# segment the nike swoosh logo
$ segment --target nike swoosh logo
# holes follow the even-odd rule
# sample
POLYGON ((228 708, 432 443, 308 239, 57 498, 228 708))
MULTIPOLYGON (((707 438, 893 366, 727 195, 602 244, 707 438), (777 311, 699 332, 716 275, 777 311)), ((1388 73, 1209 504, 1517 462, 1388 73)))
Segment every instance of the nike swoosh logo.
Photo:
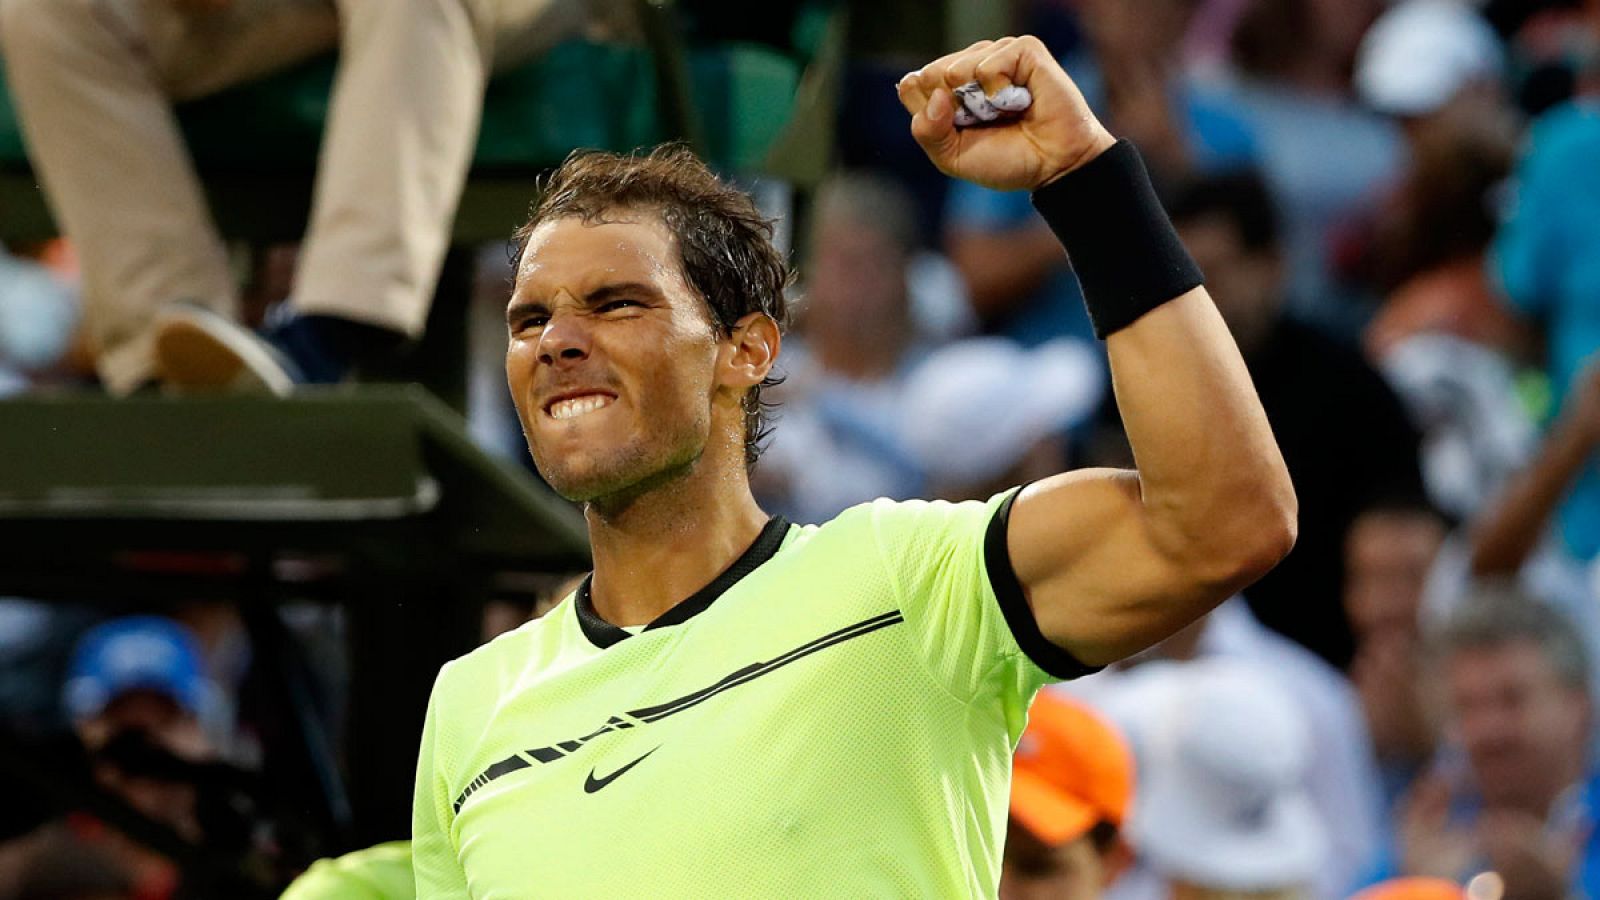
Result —
POLYGON ((593 768, 586 778, 584 786, 585 792, 592 794, 605 787, 659 749, 658 747, 623 766, 609 775, 597 779, 593 768))

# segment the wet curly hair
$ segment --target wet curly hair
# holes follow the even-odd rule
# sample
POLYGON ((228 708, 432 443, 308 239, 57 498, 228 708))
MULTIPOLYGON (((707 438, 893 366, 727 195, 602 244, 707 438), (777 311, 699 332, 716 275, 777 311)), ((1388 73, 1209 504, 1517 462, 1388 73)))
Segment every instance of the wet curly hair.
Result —
MULTIPOLYGON (((674 142, 631 154, 577 149, 543 181, 529 220, 514 234, 514 260, 519 263, 531 232, 547 221, 573 217, 590 224, 604 222, 620 211, 649 211, 658 214, 673 237, 686 281, 703 299, 720 334, 729 336, 738 320, 751 312, 763 312, 786 331, 790 316, 786 293, 793 274, 785 257, 773 244, 774 225, 743 191, 721 179, 686 146, 674 142)), ((771 433, 774 404, 762 399, 762 391, 782 381, 771 374, 745 396, 745 465, 753 467, 771 433)))

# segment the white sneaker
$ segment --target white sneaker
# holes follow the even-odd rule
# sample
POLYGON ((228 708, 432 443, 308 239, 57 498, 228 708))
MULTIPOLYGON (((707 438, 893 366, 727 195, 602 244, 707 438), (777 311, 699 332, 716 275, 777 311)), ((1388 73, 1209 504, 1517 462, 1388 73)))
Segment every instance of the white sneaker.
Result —
POLYGON ((157 365, 163 384, 180 391, 232 391, 256 393, 266 392, 280 397, 288 396, 301 381, 297 367, 278 348, 254 332, 206 308, 181 303, 163 312, 157 319, 155 345, 157 365))

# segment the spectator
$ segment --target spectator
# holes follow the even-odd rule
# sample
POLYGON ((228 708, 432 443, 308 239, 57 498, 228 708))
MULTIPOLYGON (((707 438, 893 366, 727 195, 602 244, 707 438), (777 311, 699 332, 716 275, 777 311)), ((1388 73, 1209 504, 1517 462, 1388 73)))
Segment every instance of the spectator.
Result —
POLYGON ((1367 336, 1370 351, 1378 360, 1404 338, 1420 332, 1444 332, 1512 353, 1527 349, 1527 336, 1494 299, 1482 262, 1498 218, 1493 195, 1509 171, 1515 123, 1501 82, 1504 53, 1488 24, 1468 6, 1448 0, 1408 0, 1385 12, 1362 43, 1356 81, 1366 105, 1391 117, 1400 125, 1408 143, 1409 166, 1379 221, 1372 248, 1376 280, 1390 295, 1367 336))
POLYGON ((1359 695, 1381 775, 1387 812, 1434 753, 1435 735, 1423 698, 1420 669, 1422 606, 1429 578, 1448 534, 1447 523, 1427 504, 1390 500, 1363 511, 1350 527, 1345 540, 1344 607, 1355 637, 1356 651, 1349 673, 1359 695))
MULTIPOLYGON (((1077 5, 1090 50, 1064 62, 1089 101, 1113 131, 1138 141, 1157 178, 1177 177, 1194 170, 1210 172, 1246 164, 1255 158, 1255 140, 1248 126, 1214 93, 1188 80, 1179 67, 1181 41, 1195 0, 1154 0, 1139 5, 1112 0, 1084 0, 1077 5)), ((952 185, 947 200, 947 251, 966 279, 977 316, 985 331, 1011 338, 1029 346, 1062 336, 1093 337, 1067 259, 1022 192, 1002 193, 960 182, 952 185)))
POLYGON ((1303 784, 1313 747, 1303 712, 1290 697, 1257 670, 1224 661, 1212 661, 1151 672, 1156 681, 1145 696, 1144 727, 1133 734, 1141 779, 1130 823, 1130 836, 1140 860, 1168 886, 1163 895, 1178 898, 1295 898, 1316 896, 1312 886, 1326 863, 1328 828, 1341 825, 1321 820, 1303 784))
POLYGON ((1108 127, 1138 144, 1157 176, 1171 178, 1230 169, 1256 162, 1255 136, 1239 115, 1216 91, 1191 79, 1182 67, 1182 44, 1199 0, 1162 0, 1137 6, 1115 0, 1079 0, 1077 6, 1090 47, 1090 55, 1071 60, 1072 74, 1092 104, 1102 109, 1108 127))
POLYGON ((1496 498, 1482 510, 1471 531, 1470 573, 1478 579, 1515 579, 1559 608, 1577 624, 1592 654, 1600 651, 1600 609, 1596 608, 1588 561, 1576 557, 1558 535, 1557 512, 1592 467, 1596 449, 1600 447, 1600 362, 1581 373, 1538 452, 1526 468, 1510 479, 1496 498))
POLYGON ((106 388, 121 394, 158 379, 191 384, 250 382, 284 393, 296 380, 337 381, 356 363, 420 333, 446 246, 451 218, 471 157, 481 97, 491 66, 548 47, 579 25, 586 3, 575 0, 347 0, 307 3, 282 0, 113 0, 88 6, 56 0, 7 0, 0 8, 0 48, 36 169, 62 226, 81 252, 86 320, 106 388), (239 293, 170 108, 174 102, 202 97, 337 47, 343 54, 331 104, 316 196, 289 316, 261 340, 233 324, 239 293))
POLYGON ((44 266, 9 254, 0 246, 0 396, 19 392, 29 386, 33 375, 58 363, 70 350, 76 331, 78 312, 77 296, 70 286, 44 266))
POLYGON ((819 190, 814 206, 810 250, 797 339, 785 347, 782 366, 786 382, 775 395, 782 406, 783 428, 777 431, 757 473, 755 489, 766 507, 800 521, 823 521, 854 504, 881 497, 906 498, 921 490, 921 472, 902 444, 904 379, 922 351, 908 289, 907 268, 917 245, 913 202, 898 184, 876 176, 849 174, 835 177, 819 190))
POLYGON ((1245 173, 1198 179, 1175 190, 1167 207, 1186 245, 1206 273, 1213 297, 1242 351, 1295 484, 1300 510, 1298 544, 1286 559, 1245 593, 1259 621, 1308 647, 1342 670, 1349 664, 1354 644, 1341 601, 1345 534, 1357 515, 1379 498, 1423 494, 1417 459, 1418 439, 1394 393, 1360 356, 1285 314, 1282 256, 1273 201, 1260 177, 1245 173))
POLYGON ((1287 301, 1295 314, 1337 334, 1354 335, 1365 321, 1370 295, 1345 278, 1337 235, 1344 224, 1364 217, 1378 205, 1381 190, 1396 180, 1403 160, 1403 143, 1396 127, 1354 104, 1350 93, 1350 67, 1363 32, 1379 10, 1376 0, 1248 0, 1236 23, 1231 42, 1231 67, 1222 78, 1220 89, 1257 135, 1261 168, 1283 206, 1287 301))
POLYGON ((1595 896, 1600 887, 1600 836, 1595 830, 1596 777, 1590 751, 1594 725, 1589 656, 1570 623, 1552 608, 1516 592, 1483 590, 1474 596, 1437 634, 1435 656, 1450 729, 1460 740, 1460 767, 1445 756, 1437 770, 1416 784, 1405 805, 1401 826, 1403 874, 1439 876, 1462 881, 1479 872, 1492 869, 1504 879, 1507 898, 1595 896))
POLYGON ((1075 701, 1042 692, 1034 701, 1014 761, 1010 814, 999 891, 1002 900, 1092 900, 1113 883, 1131 858, 1120 832, 1135 793, 1135 772, 1132 754, 1121 735, 1096 713, 1075 701))
MULTIPOLYGON (((1308 650, 1261 626, 1237 597, 1144 655, 1148 666, 1117 667, 1079 680, 1061 688, 1114 716, 1136 736, 1144 724, 1142 711, 1151 685, 1178 676, 1193 664, 1199 672, 1222 665, 1253 671, 1278 683, 1304 712, 1312 743, 1304 785, 1321 821, 1340 824, 1328 833, 1327 857, 1312 885, 1321 897, 1343 897, 1369 873, 1373 858, 1381 851, 1384 832, 1379 777, 1358 696, 1346 678, 1308 650)), ((1118 900, 1137 900, 1150 895, 1135 888, 1142 882, 1135 876, 1126 891, 1118 888, 1118 900)))
POLYGON ((62 696, 77 734, 90 753, 103 749, 119 735, 135 731, 172 751, 193 759, 209 752, 202 721, 213 701, 211 688, 203 672, 200 647, 194 637, 174 621, 155 616, 131 616, 104 622, 84 634, 75 651, 62 696))
MULTIPOLYGON (((195 639, 174 621, 154 616, 130 616, 100 624, 79 639, 62 695, 75 731, 91 759, 95 781, 151 820, 165 825, 183 840, 198 844, 204 837, 197 785, 171 776, 169 762, 197 764, 213 756, 203 725, 210 687, 202 672, 200 649, 195 639)), ((95 824, 80 823, 79 830, 99 841, 134 875, 140 897, 168 896, 177 889, 177 871, 169 860, 95 824)))
MULTIPOLYGON (((1498 280, 1513 309, 1539 327, 1544 335, 1551 390, 1558 408, 1572 399, 1582 366, 1600 347, 1600 318, 1594 315, 1594 299, 1600 291, 1600 167, 1594 164, 1600 153, 1600 91, 1596 92, 1550 110, 1533 125, 1523 160, 1517 165, 1515 199, 1511 212, 1495 240, 1493 261, 1498 280)), ((1558 512, 1559 531, 1567 549, 1580 560, 1591 560, 1600 550, 1600 469, 1589 459, 1558 512)))
POLYGON ((1385 294, 1383 304, 1363 335, 1368 353, 1401 395, 1424 434, 1423 469, 1430 497, 1453 515, 1469 518, 1531 451, 1532 426, 1515 390, 1515 362, 1528 355, 1533 335, 1497 301, 1484 261, 1497 220, 1496 197, 1509 170, 1514 121, 1501 81, 1504 54, 1491 27, 1467 5, 1446 0, 1408 0, 1390 9, 1376 22, 1361 46, 1356 82, 1368 106, 1392 117, 1401 126, 1409 147, 1407 170, 1372 224, 1365 255, 1372 279, 1385 294))
POLYGON ((1068 430, 1084 421, 1098 406, 1105 392, 1105 372, 1098 351, 1081 341, 1062 338, 1027 351, 1005 338, 988 337, 961 341, 932 352, 909 376, 904 395, 904 442, 927 477, 927 494, 946 500, 986 499, 1011 486, 1026 484, 1069 468, 1068 430))

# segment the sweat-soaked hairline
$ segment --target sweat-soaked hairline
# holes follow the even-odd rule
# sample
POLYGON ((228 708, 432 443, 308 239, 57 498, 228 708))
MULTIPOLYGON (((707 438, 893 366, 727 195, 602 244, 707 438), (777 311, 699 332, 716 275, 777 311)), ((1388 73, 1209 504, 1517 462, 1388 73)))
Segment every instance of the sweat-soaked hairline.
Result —
MULTIPOLYGON (((520 279, 522 263, 533 232, 545 224, 573 218, 587 226, 610 224, 642 224, 637 217, 652 216, 662 225, 670 239, 681 281, 699 300, 717 334, 724 339, 733 335, 738 320, 726 321, 720 311, 694 279, 684 253, 685 245, 673 223, 673 205, 665 203, 618 203, 592 207, 579 206, 550 211, 537 202, 531 217, 514 235, 513 290, 520 279)), ((760 383, 747 390, 742 401, 746 469, 753 468, 773 430, 773 420, 779 403, 762 398, 762 389, 779 385, 785 380, 783 376, 770 373, 760 383)), ((759 308, 746 310, 739 318, 755 313, 765 316, 782 332, 786 329, 786 322, 759 308)))

